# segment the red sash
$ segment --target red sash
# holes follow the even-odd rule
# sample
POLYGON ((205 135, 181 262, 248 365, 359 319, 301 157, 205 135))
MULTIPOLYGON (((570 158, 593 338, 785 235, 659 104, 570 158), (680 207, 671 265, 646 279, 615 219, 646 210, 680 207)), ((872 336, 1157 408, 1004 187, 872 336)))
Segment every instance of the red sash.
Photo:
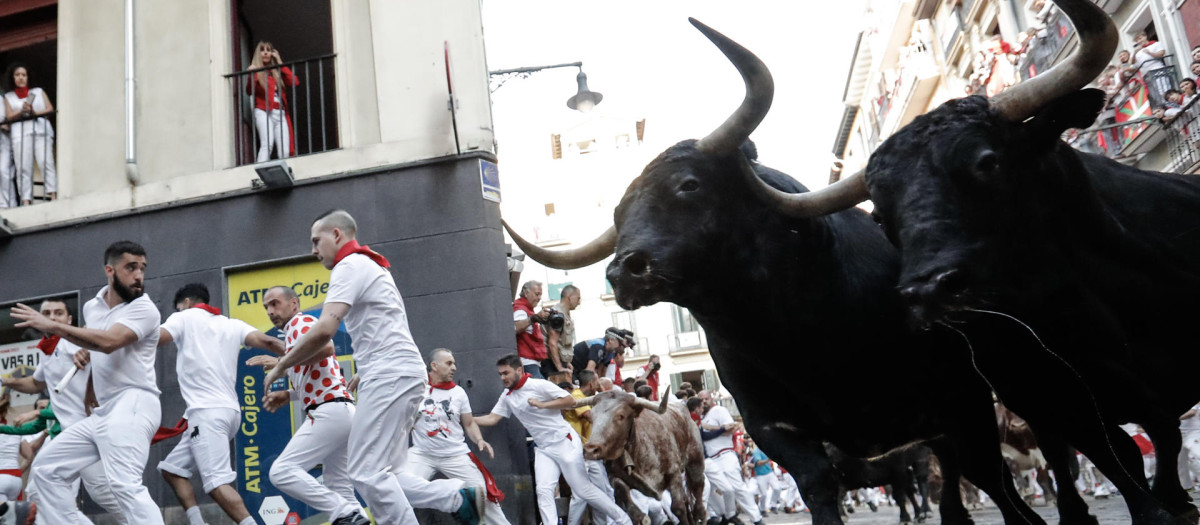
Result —
POLYGON ((478 457, 473 453, 469 452, 468 455, 472 461, 480 471, 485 481, 486 491, 486 496, 487 500, 497 504, 502 502, 506 495, 499 489, 495 482, 494 478, 478 457))

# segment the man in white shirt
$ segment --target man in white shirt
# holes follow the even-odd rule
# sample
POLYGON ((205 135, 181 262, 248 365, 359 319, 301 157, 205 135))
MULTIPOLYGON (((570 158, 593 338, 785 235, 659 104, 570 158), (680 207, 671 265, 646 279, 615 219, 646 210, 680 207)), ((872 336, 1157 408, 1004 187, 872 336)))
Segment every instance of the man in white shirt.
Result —
MULTIPOLYGON (((370 525, 370 520, 362 515, 347 468, 347 445, 356 409, 341 372, 334 345, 331 340, 325 346, 316 363, 294 367, 287 372, 292 388, 285 391, 274 391, 264 398, 264 408, 272 413, 292 400, 302 402, 306 417, 283 451, 270 466, 269 479, 276 488, 327 515, 334 525, 370 525), (308 472, 320 464, 322 483, 308 472)), ((298 340, 318 322, 316 318, 301 311, 298 296, 291 287, 277 286, 267 290, 263 297, 263 304, 272 323, 284 333, 286 351, 290 351, 298 340)), ((247 361, 247 365, 270 368, 277 365, 278 358, 261 354, 247 361)))
POLYGON ((231 466, 230 443, 237 431, 242 416, 236 389, 238 356, 243 346, 272 349, 278 353, 284 352, 282 344, 242 321, 223 316, 218 308, 209 305, 210 297, 207 286, 194 282, 179 289, 174 300, 176 311, 160 326, 158 345, 175 342, 178 352, 176 365, 180 391, 187 406, 184 417, 187 421, 188 431, 168 456, 159 463, 158 469, 177 496, 187 515, 190 525, 205 525, 190 480, 194 471, 198 471, 206 493, 239 525, 256 524, 233 484, 237 477, 231 466))
MULTIPOLYGON (((32 376, 17 378, 6 377, 2 379, 3 385, 19 392, 30 394, 49 393, 49 398, 60 426, 64 430, 84 419, 87 415, 84 408, 84 402, 88 381, 89 367, 85 367, 73 376, 61 389, 56 388, 69 373, 78 370, 73 359, 79 347, 56 335, 47 335, 39 342, 38 347, 44 353, 32 376)), ((82 470, 78 480, 72 484, 71 493, 78 494, 80 479, 91 499, 116 516, 120 517, 120 509, 104 474, 103 466, 98 462, 82 470)), ((40 313, 52 321, 73 326, 73 319, 64 300, 49 299, 41 302, 40 313)), ((35 483, 30 480, 25 489, 27 498, 36 503, 38 499, 35 483)), ((76 518, 83 517, 81 512, 76 518)))
POLYGON ((1180 416, 1180 428, 1182 440, 1182 446, 1178 458, 1178 473, 1180 477, 1182 487, 1189 489, 1197 486, 1197 481, 1200 481, 1200 404, 1197 404, 1180 416))
POLYGON ((457 480, 428 481, 404 472, 408 446, 408 436, 414 424, 419 402, 427 388, 424 362, 410 332, 402 298, 389 271, 390 264, 383 256, 356 242, 357 224, 345 210, 333 210, 317 217, 311 228, 312 252, 331 273, 330 284, 320 319, 272 369, 265 380, 267 388, 290 368, 311 362, 334 336, 343 319, 353 343, 359 376, 358 403, 349 438, 349 470, 356 489, 366 502, 377 523, 417 525, 413 507, 429 508, 454 513, 459 520, 473 525, 478 522, 484 496, 482 487, 465 487, 457 480))
POLYGON ((134 242, 120 241, 109 246, 104 255, 107 285, 81 309, 87 329, 53 321, 21 303, 10 314, 21 321, 17 327, 33 327, 45 334, 58 335, 81 347, 74 358, 78 366, 91 362, 89 401, 93 398, 98 404, 89 417, 73 425, 43 447, 35 459, 32 470, 41 500, 37 523, 57 525, 78 522, 73 484, 85 468, 97 462, 101 463, 123 516, 130 523, 140 525, 162 525, 163 519, 159 508, 141 481, 152 438, 160 423, 161 415, 154 365, 161 316, 150 298, 144 294, 143 282, 146 266, 145 250, 134 242))
MULTIPOLYGON (((489 458, 494 458, 494 450, 483 438, 474 418, 466 390, 452 381, 457 368, 452 351, 439 347, 430 355, 430 387, 422 402, 416 425, 412 432, 412 447, 406 469, 410 473, 425 479, 432 479, 435 474, 440 473, 451 479, 462 480, 476 486, 494 486, 494 481, 478 459, 467 447, 466 437, 475 443, 480 452, 486 452, 489 458)), ((495 489, 496 494, 490 494, 485 510, 484 521, 490 525, 508 525, 498 501, 504 496, 495 489)))
POLYGON ((572 491, 619 525, 632 525, 630 518, 589 479, 585 466, 581 439, 562 416, 562 410, 574 408, 576 400, 571 394, 546 380, 534 378, 523 370, 523 363, 516 353, 501 358, 497 364, 501 381, 507 389, 500 397, 490 414, 474 419, 479 426, 493 426, 511 415, 518 419, 532 437, 536 446, 534 464, 538 508, 544 525, 558 523, 557 509, 554 499, 554 491, 560 474, 565 478, 572 491))
POLYGON ((701 399, 704 412, 700 424, 702 430, 724 429, 723 433, 703 443, 705 458, 705 474, 712 489, 712 497, 723 498, 722 504, 715 507, 723 509, 725 520, 732 520, 736 518, 739 506, 750 516, 753 523, 761 524, 762 517, 752 495, 747 489, 743 481, 741 466, 734 448, 732 433, 738 426, 727 409, 715 404, 710 392, 702 391, 698 395, 701 399))

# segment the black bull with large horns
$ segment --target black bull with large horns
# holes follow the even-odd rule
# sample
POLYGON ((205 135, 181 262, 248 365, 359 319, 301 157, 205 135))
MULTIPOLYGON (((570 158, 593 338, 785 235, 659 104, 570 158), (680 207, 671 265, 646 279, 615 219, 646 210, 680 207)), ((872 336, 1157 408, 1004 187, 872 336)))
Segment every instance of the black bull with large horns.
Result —
MULTIPOLYGON (((890 136, 871 157, 866 172, 843 182, 841 193, 814 196, 827 209, 842 209, 869 197, 874 201, 876 218, 902 254, 899 286, 914 325, 936 331, 960 331, 970 340, 980 368, 1007 405, 1040 430, 1038 441, 1045 447, 1069 443, 1084 453, 1118 486, 1136 523, 1196 522, 1196 510, 1174 474, 1180 442, 1177 416, 1200 399, 1200 383, 1193 372, 1200 367, 1200 352, 1195 352, 1200 300, 1200 178, 1140 170, 1070 148, 1059 137, 1066 129, 1088 127, 1105 105, 1104 93, 1083 87, 1103 71, 1117 45, 1117 30, 1106 14, 1088 0, 1058 0, 1059 6, 1075 25, 1080 38, 1078 51, 1058 66, 991 99, 972 97, 949 101, 890 136), (1146 429, 1155 444, 1159 464, 1152 488, 1143 479, 1139 450, 1116 424, 1134 421, 1146 429)), ((792 216, 808 216, 812 204, 760 185, 760 189, 792 216)))
MULTIPOLYGON (((900 271, 900 257, 865 212, 853 209, 832 213, 819 202, 810 206, 813 218, 791 218, 764 205, 760 180, 772 191, 801 194, 807 190, 785 174, 751 162, 739 149, 769 109, 774 87, 768 70, 753 54, 713 30, 693 21, 727 56, 746 80, 748 94, 737 111, 719 128, 700 141, 686 140, 661 153, 630 186, 614 214, 614 228, 577 250, 550 251, 531 244, 509 229, 514 240, 532 259, 555 268, 578 268, 616 254, 607 271, 619 304, 629 310, 667 300, 688 308, 707 332, 711 355, 725 385, 737 401, 747 430, 767 454, 794 476, 816 524, 839 524, 837 480, 822 442, 830 442, 849 454, 867 458, 916 441, 929 440, 956 489, 959 473, 990 494, 1009 523, 1045 523, 1020 500, 1000 454, 988 387, 975 372, 962 340, 950 333, 914 333, 906 327, 903 304, 895 287, 900 271)), ((957 492, 942 499, 942 523, 970 523, 957 492)))

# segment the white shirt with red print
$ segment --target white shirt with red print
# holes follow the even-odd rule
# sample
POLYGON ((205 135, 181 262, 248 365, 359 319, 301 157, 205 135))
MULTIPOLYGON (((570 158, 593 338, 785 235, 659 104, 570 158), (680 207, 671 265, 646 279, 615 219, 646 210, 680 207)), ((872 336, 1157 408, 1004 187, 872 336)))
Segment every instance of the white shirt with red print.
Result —
MULTIPOLYGON (((315 365, 294 366, 288 373, 292 386, 294 398, 300 399, 305 407, 330 401, 339 398, 352 399, 347 388, 336 357, 326 357, 315 365)), ((310 315, 299 313, 290 320, 284 328, 286 335, 285 343, 286 351, 290 352, 300 337, 308 332, 318 319, 310 315)))

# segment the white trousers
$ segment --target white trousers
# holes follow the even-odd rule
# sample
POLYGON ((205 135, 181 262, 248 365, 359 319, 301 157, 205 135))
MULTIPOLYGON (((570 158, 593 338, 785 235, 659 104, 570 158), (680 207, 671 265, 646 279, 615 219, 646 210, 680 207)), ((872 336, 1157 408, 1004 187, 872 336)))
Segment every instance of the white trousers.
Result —
POLYGON ((707 515, 710 517, 724 517, 724 500, 723 495, 715 493, 713 489, 713 485, 707 478, 707 473, 706 473, 702 497, 705 505, 707 515))
POLYGON ((257 136, 259 147, 257 151, 256 162, 264 162, 270 159, 271 150, 275 150, 277 158, 285 158, 290 156, 291 138, 288 121, 283 111, 279 109, 274 109, 269 112, 256 108, 254 114, 257 136))
POLYGON ((736 453, 729 451, 712 458, 705 459, 705 475, 713 487, 713 491, 720 494, 713 494, 714 499, 718 497, 723 498, 723 505, 724 517, 731 518, 737 515, 739 507, 750 516, 752 522, 757 522, 761 520, 761 515, 753 498, 743 482, 740 467, 736 453))
POLYGON ((328 515, 330 521, 361 511, 347 468, 347 445, 356 408, 352 403, 324 403, 308 413, 303 422, 271 467, 269 473, 270 482, 281 491, 328 515), (323 484, 308 472, 321 464, 323 484))
POLYGON ((16 501, 20 494, 22 483, 21 477, 9 475, 0 475, 0 502, 16 501))
POLYGON ((35 160, 43 175, 45 193, 52 193, 57 192, 57 179, 54 158, 54 134, 33 132, 24 134, 15 132, 11 134, 12 152, 21 201, 32 201, 33 172, 35 160))
POLYGON ((779 490, 774 473, 755 476, 759 498, 759 507, 760 511, 765 511, 775 507, 776 494, 779 490))
POLYGON ((791 474, 781 474, 779 480, 781 487, 779 496, 782 504, 786 507, 796 507, 799 509, 806 508, 800 495, 797 484, 791 474))
POLYGON ((1178 458, 1178 471, 1182 487, 1186 488, 1184 489, 1195 487, 1200 479, 1200 430, 1184 430, 1182 433, 1182 446, 1178 458))
POLYGON ((406 462, 410 432, 415 425, 419 404, 428 386, 424 377, 371 377, 360 380, 358 403, 349 438, 349 471, 356 490, 365 499, 376 522, 382 524, 418 525, 412 507, 426 508, 455 513, 462 503, 462 482, 457 480, 429 481, 405 472, 403 466, 406 462))
MULTIPOLYGON (((602 460, 585 460, 584 465, 590 482, 600 489, 609 500, 615 500, 615 492, 608 477, 602 460)), ((577 492, 573 491, 568 513, 568 525, 579 525, 582 521, 583 514, 587 507, 587 503, 577 492)), ((614 523, 614 518, 603 514, 599 509, 595 509, 597 522, 610 524, 614 523)))
POLYGON ((65 430, 55 439, 43 446, 33 463, 33 476, 38 488, 39 498, 44 504, 39 506, 38 525, 56 525, 91 522, 77 512, 73 484, 85 468, 98 462, 103 466, 104 472, 122 514, 129 523, 141 525, 163 525, 161 511, 142 482, 152 437, 161 420, 159 396, 140 389, 127 389, 99 408, 89 417, 65 430))
POLYGON ((230 442, 238 430, 241 414, 239 410, 224 408, 206 408, 187 411, 188 427, 183 437, 172 451, 158 465, 157 469, 185 478, 191 478, 195 470, 199 472, 205 494, 210 492, 223 485, 231 484, 237 479, 232 467, 230 453, 230 442))
POLYGON ((671 510, 672 500, 668 491, 664 490, 661 497, 661 501, 651 498, 635 489, 631 489, 630 494, 633 504, 639 508, 650 520, 652 525, 662 525, 665 523, 675 523, 680 522, 671 510))
POLYGON ((12 143, 8 133, 0 132, 0 208, 16 207, 20 204, 17 198, 17 191, 15 185, 15 167, 13 166, 12 143))
MULTIPOLYGON (((485 481, 482 473, 468 455, 436 456, 425 454, 416 450, 410 450, 408 460, 404 467, 406 472, 423 479, 430 480, 435 474, 440 473, 453 480, 460 480, 468 485, 476 487, 485 487, 485 481)), ((499 504, 486 500, 483 521, 489 525, 505 525, 509 524, 499 504)))
POLYGON ((546 446, 538 445, 535 449, 534 470, 535 468, 537 504, 543 524, 553 524, 559 522, 554 497, 554 492, 561 474, 571 488, 573 495, 578 495, 590 505, 620 525, 632 525, 630 518, 618 507, 613 499, 609 497, 593 483, 587 472, 583 456, 582 445, 579 437, 572 433, 572 439, 564 439, 546 446))
MULTIPOLYGON (((70 494, 78 494, 81 482, 91 499, 107 511, 121 524, 128 523, 121 515, 120 507, 105 476, 103 466, 99 461, 81 470, 79 478, 71 483, 70 494)), ((38 504, 43 504, 39 497, 34 479, 31 473, 25 489, 27 499, 38 504)), ((75 519, 83 518, 86 522, 86 516, 77 508, 73 511, 78 514, 75 519)))

